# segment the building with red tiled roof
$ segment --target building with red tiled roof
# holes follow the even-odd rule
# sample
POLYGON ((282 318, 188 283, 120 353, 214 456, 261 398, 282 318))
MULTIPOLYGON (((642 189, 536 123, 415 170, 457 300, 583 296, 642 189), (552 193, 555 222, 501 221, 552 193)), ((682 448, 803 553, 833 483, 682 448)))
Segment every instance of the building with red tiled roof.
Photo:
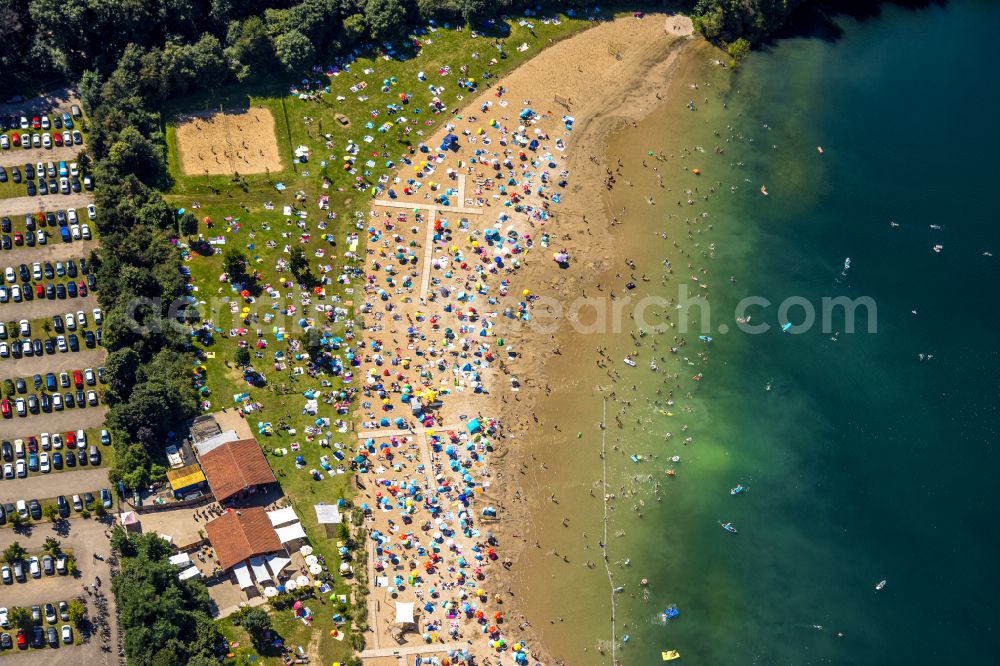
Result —
POLYGON ((258 487, 276 482, 274 475, 258 443, 253 438, 223 443, 200 457, 200 462, 211 490, 217 501, 221 502, 245 492, 250 492, 258 487))
POLYGON ((223 570, 227 570, 254 556, 267 554, 284 549, 264 509, 258 507, 230 511, 204 525, 207 535, 223 570))

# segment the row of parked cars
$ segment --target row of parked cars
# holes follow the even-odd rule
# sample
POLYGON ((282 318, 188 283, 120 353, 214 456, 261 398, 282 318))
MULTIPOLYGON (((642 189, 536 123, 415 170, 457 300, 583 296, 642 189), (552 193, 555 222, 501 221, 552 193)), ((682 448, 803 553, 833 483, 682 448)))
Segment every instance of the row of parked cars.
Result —
MULTIPOLYGON (((40 373, 33 376, 32 381, 35 389, 40 389, 44 386, 47 391, 52 392, 57 391, 59 386, 69 389, 71 385, 80 390, 85 386, 95 386, 98 381, 106 383, 104 367, 100 365, 95 373, 94 368, 60 372, 58 378, 54 372, 46 373, 44 379, 40 373)), ((4 391, 5 395, 23 394, 27 393, 27 381, 22 377, 4 379, 4 391)))
POLYGON ((26 417, 29 413, 34 414, 41 412, 63 411, 64 409, 81 408, 100 405, 100 398, 96 390, 85 391, 81 389, 74 391, 67 391, 63 394, 57 393, 49 394, 44 392, 39 395, 32 393, 24 397, 20 396, 13 400, 6 398, 0 400, 0 415, 7 419, 12 418, 15 412, 19 417, 26 417))
MULTIPOLYGON (((41 447, 37 438, 18 439, 13 442, 3 441, 3 479, 25 478, 29 472, 39 472, 46 474, 54 470, 62 470, 63 466, 70 467, 93 465, 101 465, 101 452, 95 444, 87 445, 86 431, 82 430, 65 432, 65 449, 63 442, 64 436, 59 433, 41 433, 41 447)), ((109 445, 110 439, 107 430, 101 430, 101 440, 104 445, 109 445)))
POLYGON ((79 118, 77 106, 76 111, 66 112, 54 115, 50 120, 49 115, 31 116, 0 116, 0 131, 5 132, 0 137, 0 149, 25 148, 51 148, 55 146, 82 144, 83 138, 79 129, 75 127, 74 118, 79 118))
MULTIPOLYGON (((39 213, 37 215, 25 214, 24 219, 25 231, 13 231, 13 224, 9 217, 0 218, 0 247, 5 250, 17 246, 27 245, 32 248, 35 244, 45 245, 49 236, 59 236, 63 242, 71 242, 75 240, 91 240, 92 234, 89 223, 78 215, 76 209, 71 208, 65 211, 61 210, 53 212, 39 213), (52 231, 45 231, 48 226, 52 231)), ((96 216, 96 207, 91 203, 87 208, 87 216, 92 221, 96 216)))
POLYGON ((12 302, 17 303, 31 301, 35 299, 62 300, 69 298, 86 297, 91 289, 88 285, 92 284, 96 285, 96 279, 89 275, 87 280, 71 281, 65 283, 40 283, 35 285, 33 290, 29 285, 26 289, 16 284, 9 288, 0 284, 0 304, 12 302))
MULTIPOLYGON (((80 351, 80 340, 76 333, 70 333, 66 335, 58 335, 44 339, 39 338, 15 340, 10 342, 0 341, 0 359, 9 358, 19 359, 24 358, 39 357, 47 354, 52 355, 56 353, 76 352, 80 351)), ((102 343, 102 329, 98 328, 94 331, 86 330, 82 332, 85 347, 92 349, 102 343)))
MULTIPOLYGON (((25 177, 22 178, 20 167, 12 166, 9 175, 5 167, 0 166, 0 183, 5 183, 9 180, 17 184, 24 182, 28 196, 54 194, 59 192, 63 194, 78 193, 84 189, 93 190, 93 180, 88 176, 81 177, 79 173, 73 173, 65 168, 65 162, 60 163, 64 167, 59 169, 59 175, 57 176, 49 170, 48 175, 44 167, 43 163, 39 162, 37 171, 29 164, 25 164, 25 177), (36 172, 38 177, 37 186, 33 179, 36 172)), ((49 162, 50 167, 53 162, 49 162)))
POLYGON ((0 116, 0 131, 5 132, 9 130, 27 130, 31 129, 35 130, 66 129, 74 129, 74 124, 82 115, 79 105, 73 104, 70 108, 70 112, 55 113, 51 118, 46 114, 28 116, 22 115, 14 115, 0 116))
MULTIPOLYGON (((8 503, 0 505, 0 525, 5 524, 11 515, 17 514, 24 520, 30 518, 37 521, 42 519, 42 510, 41 503, 36 499, 25 500, 21 499, 14 503, 8 503)), ((94 495, 89 492, 85 492, 82 497, 76 493, 69 501, 63 494, 56 497, 56 504, 59 514, 63 518, 68 518, 71 514, 71 506, 73 511, 82 512, 84 508, 91 510, 97 505, 94 495)), ((106 509, 111 509, 113 505, 112 495, 109 489, 105 488, 99 491, 101 505, 106 509)), ((12 582, 8 577, 6 568, 7 564, 0 568, 0 575, 6 585, 12 582)), ((16 563, 12 565, 14 578, 20 582, 24 582, 24 577, 18 574, 16 563)), ((33 578, 38 578, 42 575, 36 571, 29 559, 29 570, 33 578)), ((43 568, 48 576, 53 574, 46 566, 43 557, 43 568)), ((57 560, 56 567, 57 573, 64 573, 57 560)))
MULTIPOLYGON (((51 603, 45 603, 44 609, 37 605, 32 606, 31 610, 33 623, 32 631, 31 648, 41 648, 47 640, 49 647, 57 647, 60 636, 63 643, 67 645, 73 643, 73 628, 68 624, 63 624, 57 635, 56 630, 57 621, 69 622, 68 603, 61 600, 58 604, 58 616, 56 606, 51 603), (45 621, 50 626, 44 627, 42 623, 43 613, 45 621)), ((29 640, 23 629, 18 628, 15 638, 11 638, 10 634, 6 632, 0 633, 0 649, 6 650, 13 649, 15 641, 19 649, 27 649, 29 640)), ((0 606, 0 628, 8 630, 12 628, 10 624, 8 609, 0 606)))
POLYGON ((50 262, 33 262, 30 267, 26 262, 15 267, 10 265, 0 272, 0 285, 17 285, 19 281, 25 288, 30 288, 30 282, 34 281, 51 280, 55 278, 76 278, 81 274, 85 276, 90 273, 90 268, 85 258, 81 258, 78 265, 76 260, 58 261, 54 263, 50 262))

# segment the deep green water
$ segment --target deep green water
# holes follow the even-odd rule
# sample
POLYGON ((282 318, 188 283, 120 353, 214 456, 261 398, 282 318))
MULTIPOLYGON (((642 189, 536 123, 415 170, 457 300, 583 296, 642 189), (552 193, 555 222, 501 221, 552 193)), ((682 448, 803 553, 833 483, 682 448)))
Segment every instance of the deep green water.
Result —
MULTIPOLYGON (((648 599, 620 594, 621 613, 632 639, 619 655, 626 664, 658 664, 660 649, 679 648, 687 664, 993 664, 1000 641, 995 607, 999 537, 996 526, 1000 363, 997 347, 1000 229, 997 213, 1000 96, 995 72, 1000 3, 973 1, 916 11, 889 9, 879 18, 859 23, 844 19, 842 39, 790 39, 750 59, 733 80, 724 121, 704 124, 687 144, 705 146, 703 183, 719 179, 724 189, 697 210, 709 212, 715 230, 700 241, 718 243, 714 258, 696 263, 711 270, 714 342, 685 352, 709 351, 709 361, 679 372, 705 372, 689 404, 692 445, 680 448, 677 414, 670 423, 647 406, 639 409, 657 433, 676 431, 671 442, 630 429, 631 450, 682 454, 677 478, 666 484, 663 503, 648 505, 641 527, 621 508, 612 525, 629 533, 613 545, 613 558, 631 557, 631 570, 619 574, 632 594, 639 574, 651 579, 648 599), (802 335, 717 333, 740 297, 762 295, 776 305, 753 316, 778 328, 777 302, 798 295, 818 305, 824 296, 870 296, 877 304, 877 333, 844 334, 843 320, 834 320, 835 341, 817 325, 802 335), (734 128, 724 156, 711 155, 712 129, 729 123, 734 128), (677 603, 682 615, 664 627, 656 617, 667 603, 677 603), (733 521, 740 534, 724 533, 719 521, 733 521), (739 497, 728 493, 738 482, 749 488, 739 497), (853 260, 846 277, 841 276, 845 256, 853 260)), ((616 478, 663 468, 616 462, 616 478)))

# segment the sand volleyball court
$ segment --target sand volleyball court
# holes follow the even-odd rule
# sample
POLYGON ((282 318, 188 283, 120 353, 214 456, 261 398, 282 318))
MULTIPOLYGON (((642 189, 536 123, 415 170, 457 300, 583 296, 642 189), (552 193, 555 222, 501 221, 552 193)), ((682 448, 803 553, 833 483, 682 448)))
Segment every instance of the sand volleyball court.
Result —
POLYGON ((212 111, 194 114, 186 114, 177 118, 176 135, 180 166, 185 175, 255 174, 280 171, 283 167, 275 134, 275 119, 267 108, 254 107, 244 111, 236 112, 212 111))

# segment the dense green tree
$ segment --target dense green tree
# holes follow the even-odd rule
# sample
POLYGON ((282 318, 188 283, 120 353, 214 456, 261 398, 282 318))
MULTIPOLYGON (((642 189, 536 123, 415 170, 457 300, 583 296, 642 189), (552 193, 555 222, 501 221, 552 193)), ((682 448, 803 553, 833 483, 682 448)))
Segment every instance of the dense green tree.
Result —
POLYGON ((229 247, 223 254, 223 269, 228 275, 231 282, 236 283, 243 282, 247 275, 246 270, 248 260, 245 254, 239 250, 233 247, 229 247))
POLYGON ((237 79, 244 80, 255 74, 269 71, 273 68, 274 58, 274 50, 266 28, 261 18, 257 16, 253 16, 231 28, 227 37, 229 44, 225 54, 233 63, 237 79))
POLYGON ((22 547, 18 541, 14 541, 3 550, 3 560, 9 564, 12 564, 18 561, 23 561, 27 555, 27 551, 22 547))
POLYGON ((368 27, 364 14, 356 13, 345 18, 343 25, 346 41, 349 43, 358 43, 364 40, 368 35, 368 27))
POLYGON ((181 217, 180 224, 180 231, 182 235, 191 236, 195 235, 198 231, 198 218, 189 211, 181 217))
POLYGON ((240 613, 239 620, 240 625, 250 636, 255 646, 259 651, 265 643, 267 632, 271 631, 272 627, 270 618, 265 611, 256 607, 246 607, 245 611, 240 613))
POLYGON ((249 349, 246 347, 242 346, 238 347, 234 355, 234 361, 241 368, 249 366, 251 363, 251 355, 249 349))
POLYGON ((310 268, 308 259, 303 249, 299 246, 295 246, 290 250, 289 267, 293 274, 300 283, 304 283, 308 281, 306 278, 310 275, 310 268))
POLYGON ((114 141, 109 147, 107 159, 110 167, 118 171, 128 171, 140 179, 143 183, 150 184, 161 182, 164 176, 163 167, 165 163, 161 148, 147 138, 135 127, 126 127, 116 136, 114 141))
POLYGON ((196 655, 211 657, 211 649, 220 639, 208 613, 210 600, 204 584, 199 581, 182 581, 178 579, 175 568, 166 561, 170 550, 168 544, 153 533, 129 536, 135 556, 122 556, 120 573, 111 580, 120 614, 120 623, 124 633, 125 650, 128 663, 145 666, 162 663, 161 659, 172 659, 172 663, 187 663, 196 655))
POLYGON ((309 38, 298 30, 292 29, 276 37, 274 41, 274 47, 276 55, 287 71, 294 72, 299 71, 314 63, 315 49, 309 38))
POLYGON ((67 604, 67 611, 70 623, 79 628, 81 624, 86 616, 86 607, 80 599, 72 599, 67 604))
POLYGON ((365 14, 372 38, 379 41, 397 38, 403 36, 404 28, 408 24, 410 4, 403 0, 365 0, 365 14))
POLYGON ((490 10, 491 6, 488 0, 458 0, 459 5, 462 18, 471 25, 476 24, 484 18, 490 10))
POLYGON ((12 627, 15 627, 23 631, 27 634, 32 631, 34 623, 31 613, 27 608, 21 607, 11 607, 8 612, 8 621, 12 627))

